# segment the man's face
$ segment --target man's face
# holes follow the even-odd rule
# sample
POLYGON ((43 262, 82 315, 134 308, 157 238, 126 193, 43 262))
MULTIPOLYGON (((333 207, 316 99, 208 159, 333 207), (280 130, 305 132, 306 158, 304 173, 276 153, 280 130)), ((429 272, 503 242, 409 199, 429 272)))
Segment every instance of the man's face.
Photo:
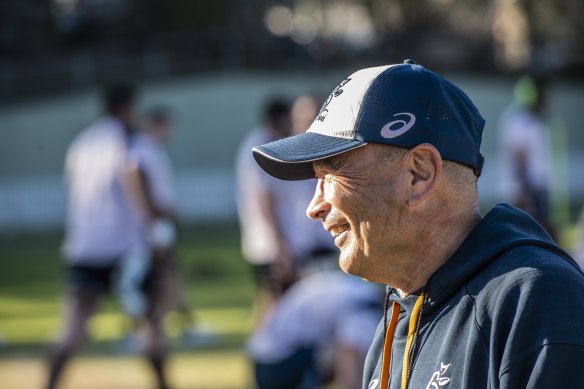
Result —
POLYGON ((394 161, 381 157, 381 148, 389 146, 371 144, 352 151, 314 163, 315 173, 318 179, 316 192, 306 212, 309 217, 322 220, 323 226, 333 236, 335 244, 341 250, 340 267, 347 273, 356 275, 371 281, 378 281, 380 274, 408 242, 407 188, 408 172, 403 167, 403 154, 394 161))

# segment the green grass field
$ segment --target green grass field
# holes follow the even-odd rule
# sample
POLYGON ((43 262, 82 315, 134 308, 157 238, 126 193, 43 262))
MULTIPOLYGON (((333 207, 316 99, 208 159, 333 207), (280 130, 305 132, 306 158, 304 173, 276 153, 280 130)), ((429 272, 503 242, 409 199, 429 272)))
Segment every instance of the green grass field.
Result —
MULTIPOLYGON (((181 341, 171 316, 166 323, 173 351, 168 368, 170 380, 174 388, 251 388, 250 372, 243 353, 243 347, 251 322, 251 304, 254 292, 248 269, 240 254, 238 229, 233 225, 209 225, 182 229, 178 255, 182 278, 197 326, 212 330, 217 335, 211 344, 190 347, 181 341)), ((0 273, 0 389, 32 389, 41 388, 46 373, 45 360, 48 348, 58 333, 61 323, 62 298, 64 290, 62 261, 59 253, 60 233, 38 235, 0 237, 0 262, 2 266, 0 273)), ((91 321, 89 326, 91 339, 67 369, 63 378, 62 389, 137 389, 153 387, 151 373, 138 354, 121 350, 120 341, 126 324, 114 298, 104 299, 98 314, 91 321)))
MULTIPOLYGON (((243 347, 251 324, 251 309, 254 290, 249 271, 239 249, 239 233, 236 225, 208 225, 182 229, 178 254, 181 273, 191 307, 198 325, 216 331, 217 337, 213 343, 196 347, 186 345, 178 335, 171 316, 166 324, 173 351, 168 366, 169 378, 174 389, 235 389, 252 387, 250 370, 243 351, 243 347)), ((61 322, 62 297, 64 290, 62 261, 59 252, 61 237, 58 233, 27 236, 0 236, 0 389, 41 389, 46 374, 45 359, 48 348, 58 333, 61 322)), ((121 350, 120 343, 126 323, 114 299, 108 298, 103 303, 99 312, 90 323, 91 340, 68 367, 63 378, 62 389, 146 389, 154 387, 151 373, 138 354, 121 350)), ((573 228, 564 230, 561 239, 569 245, 575 240, 578 230, 573 228)))

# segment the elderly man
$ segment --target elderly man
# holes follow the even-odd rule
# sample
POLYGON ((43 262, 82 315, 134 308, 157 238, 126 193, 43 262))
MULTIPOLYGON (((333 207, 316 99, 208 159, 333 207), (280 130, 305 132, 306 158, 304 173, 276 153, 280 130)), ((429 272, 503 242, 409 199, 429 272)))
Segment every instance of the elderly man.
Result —
POLYGON ((288 181, 318 177, 315 194, 307 210, 308 217, 320 219, 341 251, 340 266, 345 271, 370 281, 388 284, 385 317, 381 322, 365 363, 363 388, 583 388, 584 381, 584 274, 567 254, 557 246, 541 226, 525 213, 508 205, 498 205, 482 218, 478 204, 477 182, 484 160, 479 151, 484 120, 470 99, 457 87, 440 76, 408 60, 403 64, 363 69, 349 76, 331 93, 312 125, 306 133, 256 147, 252 151, 260 166, 274 176, 288 181))

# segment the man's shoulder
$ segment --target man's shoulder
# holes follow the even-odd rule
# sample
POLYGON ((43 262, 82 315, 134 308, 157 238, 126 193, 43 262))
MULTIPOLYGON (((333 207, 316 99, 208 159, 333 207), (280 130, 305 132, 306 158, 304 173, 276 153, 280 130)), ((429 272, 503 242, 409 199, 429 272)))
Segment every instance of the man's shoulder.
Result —
POLYGON ((532 140, 540 137, 541 131, 544 127, 542 122, 532 114, 523 110, 516 110, 505 116, 500 125, 502 133, 501 141, 505 144, 514 144, 525 147, 527 146, 526 140, 532 140))
POLYGON ((108 142, 120 143, 124 142, 124 131, 119 121, 109 118, 102 118, 93 122, 80 132, 73 140, 73 145, 79 145, 87 143, 95 144, 96 141, 105 142, 110 141, 108 142))
POLYGON ((80 171, 84 169, 87 163, 95 165, 102 165, 107 161, 124 161, 128 152, 127 144, 123 128, 110 121, 100 119, 89 126, 75 137, 67 149, 66 154, 66 168, 80 171))
POLYGON ((541 244, 530 244, 520 245, 512 248, 503 253, 500 257, 502 262, 506 262, 508 267, 529 268, 549 274, 549 272, 558 272, 566 275, 570 274, 584 277, 584 273, 581 270, 569 255, 563 251, 560 247, 542 242, 541 244))
POLYGON ((153 140, 145 134, 140 133, 133 136, 130 140, 128 149, 130 154, 142 160, 149 160, 156 159, 160 157, 161 151, 153 140))
POLYGON ((529 245, 525 245, 509 249, 497 258, 467 285, 467 292, 473 295, 474 299, 486 315, 492 312, 509 310, 509 314, 515 314, 520 310, 545 312, 555 312, 556 318, 564 317, 574 310, 578 310, 578 316, 584 320, 584 312, 581 308, 581 301, 584 301, 584 274, 577 265, 567 258, 544 247, 529 245))

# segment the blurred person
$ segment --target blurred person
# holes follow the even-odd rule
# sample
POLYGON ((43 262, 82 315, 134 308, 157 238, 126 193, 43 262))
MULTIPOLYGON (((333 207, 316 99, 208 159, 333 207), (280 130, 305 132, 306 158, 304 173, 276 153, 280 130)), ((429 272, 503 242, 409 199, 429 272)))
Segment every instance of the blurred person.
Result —
POLYGON ((154 328, 148 330, 156 332, 157 345, 152 345, 154 354, 166 354, 167 348, 161 323, 168 312, 172 311, 179 314, 180 331, 188 342, 195 343, 197 335, 193 329, 194 320, 185 296, 175 260, 177 233, 176 197, 174 191, 174 173, 165 145, 172 132, 173 120, 171 110, 159 105, 146 112, 143 130, 137 132, 130 140, 130 153, 133 164, 128 170, 129 192, 137 209, 142 242, 147 248, 148 254, 144 257, 132 257, 135 261, 129 260, 124 262, 120 272, 119 292, 122 305, 127 313, 134 319, 134 325, 138 330, 141 324, 155 324, 154 328), (151 318, 143 323, 145 317, 151 318))
POLYGON ((370 389, 419 388, 552 388, 584 388, 584 309, 584 274, 572 258, 553 241, 541 225, 526 213, 508 204, 497 205, 484 216, 480 213, 477 181, 485 162, 480 150, 484 121, 478 109, 461 89, 439 75, 411 60, 402 63, 358 70, 340 83, 332 92, 307 132, 252 148, 253 157, 267 173, 284 180, 318 179, 313 198, 306 211, 308 216, 321 221, 340 250, 339 264, 344 271, 369 281, 387 285, 385 309, 366 359, 362 387, 370 389))
POLYGON ((557 234, 550 217, 550 173, 552 168, 551 147, 551 132, 546 120, 546 111, 548 103, 549 82, 547 78, 539 75, 525 75, 516 82, 514 93, 514 101, 503 113, 499 122, 499 135, 501 155, 501 190, 504 200, 509 202, 528 213, 538 221, 555 238, 557 234))
POLYGON ((172 168, 164 144, 171 131, 171 114, 164 108, 156 108, 147 113, 144 128, 132 135, 129 141, 130 162, 126 174, 126 187, 138 221, 138 233, 145 255, 132 255, 120 267, 118 290, 123 308, 136 321, 140 321, 146 313, 156 316, 157 324, 163 315, 160 305, 162 298, 161 281, 165 278, 170 258, 176 239, 176 217, 174 207, 174 185, 172 168))
POLYGON ((298 96, 293 103, 291 110, 291 117, 292 135, 295 135, 303 133, 308 129, 318 114, 321 105, 318 98, 313 94, 303 94, 298 96))
MULTIPOLYGON (((362 328, 361 339, 365 338, 363 346, 348 334, 357 329, 356 322, 352 317, 357 309, 366 310, 358 304, 363 298, 359 293, 359 286, 342 277, 335 277, 336 282, 322 283, 323 277, 316 276, 334 267, 337 252, 328 235, 320 226, 318 222, 305 217, 305 205, 312 196, 314 182, 306 181, 278 182, 282 194, 278 201, 287 207, 285 232, 297 281, 277 299, 272 310, 266 313, 266 320, 252 333, 249 344, 249 357, 254 366, 257 387, 262 389, 277 388, 310 388, 331 380, 334 372, 333 366, 336 359, 338 370, 336 375, 339 382, 351 383, 346 387, 353 387, 360 378, 358 372, 373 333, 377 317, 373 319, 368 338, 366 328, 362 328), (345 325, 341 334, 341 320, 345 325)), ((291 109, 291 119, 292 135, 306 131, 318 113, 319 106, 317 98, 310 95, 300 95, 294 102, 291 109)), ((365 314, 359 324, 366 323, 370 316, 365 314)))
POLYGON ((296 275, 293 266, 288 227, 291 209, 285 187, 278 181, 260 169, 249 153, 249 149, 256 145, 289 136, 291 128, 289 103, 281 98, 270 98, 263 107, 263 125, 249 132, 241 142, 236 157, 236 197, 241 239, 241 247, 244 257, 251 266, 258 288, 258 294, 255 304, 255 323, 259 323, 280 294, 295 281, 296 275))
MULTIPOLYGON (((137 226, 136 216, 127 191, 128 186, 127 177, 131 159, 128 148, 129 139, 136 127, 135 108, 136 90, 128 84, 116 84, 106 88, 103 98, 104 114, 75 138, 67 151, 65 163, 65 180, 67 192, 67 214, 63 249, 66 266, 66 277, 68 285, 64 329, 56 345, 52 348, 46 389, 56 389, 64 366, 86 339, 86 323, 97 308, 99 300, 112 291, 115 273, 120 264, 132 257, 144 256, 137 226)), ((159 389, 167 388, 162 359, 159 354, 147 352, 148 358, 155 372, 159 389)), ((155 334, 151 332, 150 342, 157 342, 155 334)))
POLYGON ((304 277, 288 289, 276 303, 262 324, 252 335, 248 343, 247 351, 253 363, 257 389, 312 389, 334 382, 338 389, 353 389, 359 387, 362 379, 362 369, 367 351, 370 345, 382 312, 383 290, 380 286, 349 276, 337 270, 318 270, 304 277))
MULTIPOLYGON (((280 182, 288 194, 288 199, 291 209, 288 227, 294 233, 290 233, 291 249, 293 256, 293 261, 298 277, 316 270, 328 268, 332 263, 329 259, 338 255, 338 251, 330 238, 330 234, 322 228, 318 221, 307 218, 305 214, 306 204, 312 199, 316 179, 308 180, 280 182)), ((291 121, 292 129, 291 136, 303 133, 308 129, 318 114, 320 106, 319 100, 312 94, 303 94, 296 98, 291 109, 291 121)))
POLYGON ((573 249, 574 258, 582 269, 584 269, 584 205, 580 212, 577 224, 577 237, 573 249))

